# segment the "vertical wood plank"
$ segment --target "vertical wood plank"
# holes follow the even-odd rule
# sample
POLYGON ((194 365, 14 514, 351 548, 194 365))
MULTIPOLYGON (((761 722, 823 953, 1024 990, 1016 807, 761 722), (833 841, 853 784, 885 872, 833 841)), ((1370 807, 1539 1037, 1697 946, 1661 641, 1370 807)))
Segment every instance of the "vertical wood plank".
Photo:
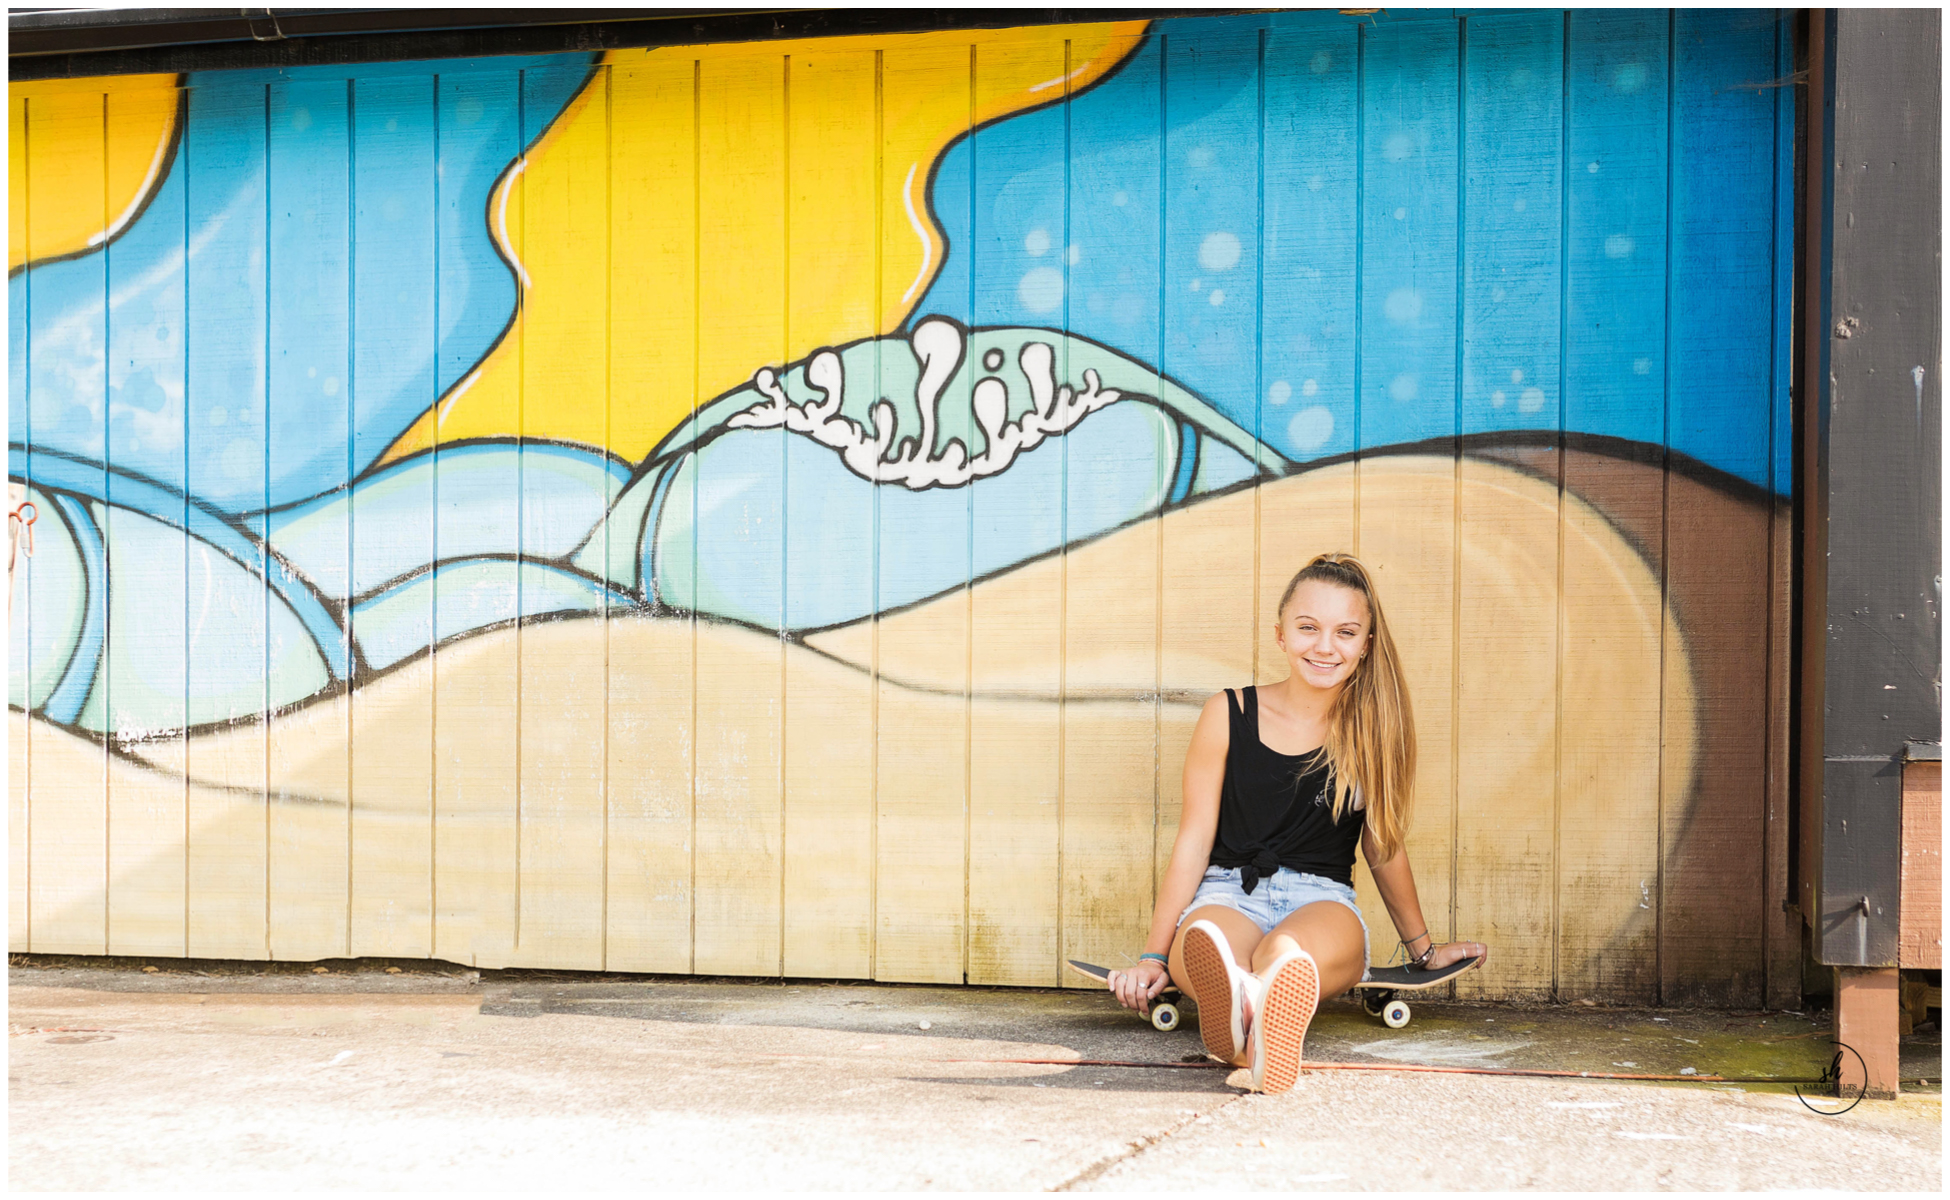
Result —
MULTIPOLYGON (((1359 332, 1351 374, 1359 390, 1353 418, 1356 450, 1458 435, 1461 409, 1457 354, 1459 231, 1457 25, 1433 21, 1362 31, 1360 45, 1360 122, 1356 151, 1362 202, 1359 220, 1358 310, 1348 323, 1359 332)), ((1361 557, 1371 567, 1387 606, 1418 722, 1418 774, 1407 847, 1430 932, 1447 938, 1460 933, 1454 928, 1456 791, 1455 610, 1461 521, 1459 468, 1439 456, 1408 465, 1364 453, 1358 465, 1356 533, 1361 557)), ((1365 862, 1357 865, 1357 885, 1376 965, 1391 961, 1396 937, 1419 930, 1396 930, 1365 875, 1365 862)))
MULTIPOLYGON (((1606 517, 1568 496, 1564 500, 1561 751, 1559 996, 1653 1002, 1656 984, 1657 807, 1661 769, 1660 721, 1662 664, 1669 627, 1653 592, 1641 592, 1638 607, 1628 607, 1634 575, 1645 567, 1656 580, 1658 564, 1627 561, 1640 552, 1610 535, 1606 517)), ((1619 471, 1627 465, 1616 460, 1579 458, 1566 461, 1566 489, 1586 484, 1592 474, 1619 471)), ((1660 498, 1645 485, 1659 476, 1648 469, 1629 495, 1657 513, 1660 498)))
MULTIPOLYGON (((1255 341, 1261 356, 1255 426, 1262 441, 1287 446, 1293 453, 1318 454, 1334 439, 1332 409, 1317 404, 1321 374, 1340 384, 1338 400, 1351 400, 1354 362, 1351 294, 1355 271, 1355 30, 1335 30, 1322 45, 1311 35, 1303 44, 1268 36, 1264 47, 1263 220, 1255 258, 1261 258, 1262 313, 1255 341), (1320 413, 1326 413, 1330 433, 1319 437, 1320 413), (1298 381, 1288 378, 1296 366, 1309 371, 1298 381), (1304 119, 1307 133, 1300 135, 1296 119, 1304 119), (1302 354, 1294 331, 1306 339, 1302 354)), ((1257 514, 1255 683, 1275 683, 1291 675, 1288 661, 1273 637, 1281 594, 1294 573, 1320 552, 1358 551, 1357 469, 1331 467, 1313 485, 1318 504, 1303 514, 1271 511, 1263 493, 1257 514)), ((1353 449, 1355 429, 1349 420, 1339 432, 1340 444, 1353 449)), ((1268 454, 1260 465, 1277 470, 1278 458, 1268 454)))
MULTIPOLYGON (((975 696, 1009 698, 1017 719, 1001 720, 1005 707, 977 704, 971 712, 968 736, 968 842, 969 977, 971 982, 1048 985, 1064 983, 1061 967, 1062 893, 1062 716, 1054 701, 1061 691, 1063 585, 1061 570, 1043 574, 1044 587, 1005 596, 975 587, 968 608, 969 686, 975 696)), ((1039 544, 1055 544, 1064 500, 1059 472, 1046 472, 1038 488, 1017 490, 1015 504, 988 493, 972 496, 971 572, 978 578, 1008 561, 1026 526, 1039 544)), ((980 201, 971 235, 969 292, 976 323, 1003 323, 1015 307, 1018 280, 983 271, 988 257, 1003 260, 1005 231, 980 221, 980 201)), ((988 71, 1008 77, 1061 79, 1068 72, 1066 44, 1045 39, 982 44, 972 65, 977 81, 988 71)), ((1061 180, 1040 171, 1032 184, 1019 181, 1011 192, 1067 258, 1068 200, 1061 180)), ((978 129, 973 138, 973 188, 977 198, 1032 167, 1020 148, 978 129)), ((883 748, 895 739, 887 710, 882 710, 883 748)), ((1031 452, 1055 459, 1066 451, 1060 442, 1031 452)), ((883 922, 889 905, 883 890, 883 922)))
MULTIPOLYGON (((118 732, 185 727, 187 611, 184 572, 189 544, 182 529, 123 508, 111 508, 104 522, 113 589, 109 596, 109 637, 102 676, 110 725, 118 732)), ((111 954, 180 955, 185 952, 187 798, 184 781, 161 776, 133 780, 126 770, 108 777, 110 899, 108 944, 111 954)), ((158 430, 138 414, 153 394, 180 390, 183 385, 180 328, 182 277, 153 283, 123 263, 120 242, 103 248, 110 300, 107 318, 108 404, 104 409, 108 461, 132 459, 140 447, 154 451, 156 441, 180 439, 180 430, 158 430)), ((154 101, 111 92, 104 100, 109 130, 140 125, 154 101)), ((122 156, 109 157, 106 182, 111 196, 139 192, 142 166, 122 156)), ((180 239, 183 226, 182 193, 173 189, 150 206, 154 221, 180 239)), ((184 461, 178 455, 157 482, 179 490, 186 483, 184 461)), ((155 740, 179 746, 181 733, 155 740)))
MULTIPOLYGON (((1154 896, 1153 840, 1157 821, 1157 718, 1155 697, 1130 688, 1139 678, 1155 687, 1161 558, 1154 523, 1094 543, 1117 554, 1066 553, 1063 557, 1063 685, 1062 958, 1121 965, 1140 950, 1148 932, 1154 896)), ((1155 295, 1163 282, 1157 247, 1162 148, 1154 139, 1129 136, 1129 129, 1155 130, 1163 119, 1160 60, 1154 49, 1127 62, 1119 75, 1134 89, 1129 126, 1107 131, 1091 121, 1075 121, 1066 169, 1071 243, 1080 248, 1074 262, 1065 257, 1076 324, 1106 296, 1155 295)), ((1169 498, 1178 462, 1144 444, 1106 453, 1086 437, 1066 438, 1065 511, 1089 510, 1091 497, 1136 474, 1169 498)), ((1163 334, 1153 324, 1142 358, 1154 359, 1163 334)), ((1157 419, 1167 429, 1173 421, 1167 412, 1157 419)), ((1146 389, 1162 395, 1162 379, 1146 389)))
MULTIPOLYGON (((1161 874, 1168 862, 1183 805, 1182 784, 1185 755, 1201 704, 1220 689, 1241 686, 1253 678, 1256 642, 1255 495, 1247 490, 1219 500, 1209 500, 1164 518, 1160 546, 1162 584, 1160 625, 1162 697, 1159 736, 1159 814, 1155 870, 1161 874)), ((1196 37, 1166 37, 1163 53, 1165 129, 1205 106, 1216 83, 1207 53, 1196 37)), ((1196 353, 1180 331, 1210 308, 1209 292, 1193 293, 1190 284, 1203 276, 1199 263, 1167 256, 1163 262, 1162 317, 1165 344, 1157 367, 1167 376, 1175 375, 1177 359, 1196 353)), ((1169 164, 1183 160, 1196 147, 1165 135, 1162 150, 1168 167, 1163 219, 1166 246, 1198 245, 1209 226, 1210 213, 1200 213, 1183 204, 1185 188, 1170 185, 1169 164)))
MULTIPOLYGON (((1788 502, 1776 498, 1770 506, 1770 570, 1768 603, 1767 690, 1765 705, 1767 728, 1767 756, 1765 852, 1762 913, 1766 936, 1762 1006, 1787 1010, 1799 1003, 1802 990, 1801 922, 1789 888, 1789 806, 1793 800, 1788 788, 1792 697, 1793 513, 1788 502)), ((1785 435, 1787 422, 1783 416, 1778 436, 1785 435)))
MULTIPOLYGON (((512 962, 585 969, 602 968, 606 879, 605 746, 588 744, 587 730, 607 732, 607 666, 601 617, 532 617, 524 610, 519 636, 519 935, 512 962)), ((525 139, 546 138, 550 170, 523 175, 521 257, 535 288, 574 288, 598 295, 601 312, 608 310, 608 92, 599 67, 570 104, 576 119, 561 118, 545 134, 536 115, 524 119, 525 139), (592 279, 583 265, 590 246, 602 247, 604 268, 592 279)), ((566 305, 525 304, 521 324, 521 434, 525 440, 547 436, 550 408, 570 398, 608 408, 607 322, 579 320, 566 305)), ((574 545, 580 498, 552 490, 548 447, 521 451, 521 537, 522 559, 547 557, 541 547, 574 545)), ((587 68, 577 62, 523 72, 523 113, 536 113, 535 94, 568 91, 587 68)))
MULTIPOLYGON (((693 789, 696 765, 694 716, 695 646, 693 618, 685 614, 653 623, 612 610, 609 637, 607 968, 680 973, 691 969, 693 789)), ((624 381, 667 376, 696 404, 698 325, 696 60, 682 55, 652 55, 642 62, 610 67, 611 137, 610 170, 612 246, 634 246, 652 264, 640 272, 621 269, 612 257, 610 436, 613 444, 639 445, 656 438, 638 423, 651 419, 648 405, 627 403, 624 381), (669 357, 654 353, 659 345, 677 348, 669 357), (654 281, 679 280, 673 293, 654 281)), ((604 523, 607 562, 635 561, 642 534, 638 528, 604 523)), ((670 501, 695 521, 695 473, 670 501)), ((646 580, 645 597, 690 613, 695 595, 654 597, 646 580)), ((677 577, 695 580, 694 564, 684 564, 677 577)))
MULTIPOLYGON (((519 670, 518 629, 478 634, 445 646, 438 643, 459 630, 448 625, 445 608, 466 605, 465 582, 436 577, 432 633, 434 652, 435 906, 434 957, 485 967, 510 963, 519 935, 519 670)), ((439 188, 439 304, 442 312, 459 305, 470 287, 490 284, 489 272, 506 273, 502 263, 475 263, 464 251, 480 213, 462 205, 457 189, 443 182, 439 188)), ((461 116, 516 105, 521 81, 518 71, 442 74, 438 81, 439 142, 445 148, 471 136, 461 116)), ((467 452, 441 443, 435 434, 435 546, 476 543, 482 515, 440 484, 450 456, 467 452)), ((474 478, 497 471, 508 494, 520 488, 519 469, 512 463, 468 468, 474 478)), ((517 128, 505 136, 499 151, 509 162, 520 152, 523 134, 517 128)), ((522 179, 514 180, 506 211, 518 214, 522 179)), ((496 544, 517 544, 512 529, 496 536, 496 544)), ((511 216, 510 237, 519 237, 519 221, 511 216)), ((514 590, 512 579, 488 584, 514 590)))
MULTIPOLYGON (((1771 515, 1765 506, 1716 500, 1679 501, 1690 488, 1674 471, 1667 546, 1669 596, 1690 634, 1689 664, 1698 707, 1696 765, 1689 777, 1667 777, 1663 809, 1662 998, 1665 1003, 1754 1004, 1761 999, 1767 746, 1766 675, 1771 515)), ((1672 117, 1673 123, 1667 420, 1672 447, 1711 447, 1720 467, 1763 478, 1768 467, 1773 375, 1769 356, 1774 318, 1773 97, 1733 87, 1737 81, 1768 77, 1774 65, 1774 27, 1744 14, 1682 10, 1674 16, 1672 117), (1696 324, 1720 313, 1710 330, 1696 324)), ((1668 741, 1687 732, 1668 723, 1668 741)))
POLYGON ((31 952, 33 947, 31 935, 31 812, 29 790, 29 746, 34 730, 32 720, 23 714, 10 712, 8 754, 8 833, 9 841, 8 944, 10 952, 31 952))
MULTIPOLYGON (((190 230, 228 219, 243 235, 214 242, 186 264, 188 395, 223 395, 231 407, 220 427, 192 420, 186 436, 189 492, 228 492, 255 479, 262 488, 266 414, 268 310, 265 125, 268 99, 264 85, 216 83, 192 89, 178 168, 184 172, 190 230)), ((201 612, 205 597, 225 620, 190 622, 186 691, 193 730, 185 747, 186 775, 226 781, 230 790, 190 790, 189 956, 258 959, 269 956, 267 912, 269 826, 266 799, 265 687, 232 687, 255 672, 223 669, 239 660, 268 665, 267 612, 261 596, 233 613, 227 563, 221 556, 199 552, 190 556, 185 591, 201 612)), ((262 557, 252 567, 262 579, 262 557)))
MULTIPOLYGON (((275 468, 321 441, 340 448, 341 462, 351 454, 350 243, 350 90, 345 80, 272 84, 268 108, 270 213, 266 256, 269 281, 269 408, 267 414, 267 459, 275 468)), ((267 716, 269 859, 269 945, 272 958, 300 960, 349 955, 350 811, 339 809, 323 822, 309 794, 289 778, 280 763, 301 744, 285 729, 291 717, 267 716)), ((335 751, 308 774, 325 779, 328 792, 343 796, 349 781, 349 755, 335 751)), ((346 570, 351 549, 349 514, 328 517, 331 566, 346 570)), ((281 694, 271 677, 285 657, 274 632, 265 672, 272 696, 281 694)), ((351 725, 341 717, 324 742, 335 748, 349 745, 351 725)))
MULTIPOLYGON (((435 80, 428 75, 354 79, 352 387, 384 377, 390 364, 432 353, 439 343, 435 322, 437 215, 435 80), (419 235, 380 237, 404 228, 419 235)), ((350 953, 356 956, 423 957, 433 953, 433 700, 431 691, 399 692, 397 699, 361 687, 350 693, 350 953)), ((415 489, 410 499, 390 510, 362 503, 356 491, 351 502, 351 593, 360 594, 388 582, 362 564, 393 562, 395 553, 410 546, 409 561, 434 562, 434 482, 431 471, 398 486, 415 489)), ((354 469, 376 461, 397 431, 363 421, 352 430, 354 469)), ((433 588, 425 600, 423 644, 431 643, 433 588)))
POLYGON ((1265 47, 1263 256, 1261 437, 1271 447, 1299 462, 1357 450, 1357 314, 1360 167, 1359 38, 1357 22, 1343 21, 1306 30, 1269 30, 1265 47))
MULTIPOLYGON (((104 747, 58 766, 62 738, 30 740, 30 776, 36 783, 38 820, 31 825, 32 942, 40 952, 97 953, 106 952, 108 817, 104 747)), ((102 179, 105 173, 104 98, 97 92, 31 98, 27 101, 28 247, 53 240, 52 227, 77 209, 105 214, 106 198, 100 189, 76 190, 63 175, 102 179)), ((90 574, 85 625, 105 630, 108 613, 102 596, 106 567, 99 528, 87 506, 64 500, 58 507, 76 530, 90 574)), ((28 385, 30 422, 52 424, 58 405, 91 396, 106 409, 106 379, 98 365, 64 388, 29 364, 28 385)), ((61 712, 49 714, 64 723, 76 721, 82 700, 99 684, 90 668, 56 692, 61 712)))
MULTIPOLYGON (((9 239, 10 263, 25 261, 29 253, 29 229, 28 156, 27 115, 30 98, 10 89, 9 100, 9 239)), ((16 416, 22 415, 14 407, 20 400, 10 398, 10 413, 16 416)))
MULTIPOLYGON (((1458 935, 1497 943, 1497 954, 1458 991, 1544 996, 1555 986, 1559 761, 1561 520, 1556 497, 1509 504, 1492 468, 1465 458, 1463 469, 1458 739, 1459 743, 1458 935)), ((1560 430, 1562 26, 1559 14, 1470 17, 1464 63, 1464 155, 1460 384, 1463 434, 1513 428, 1560 430)))
MULTIPOLYGON (((716 630, 699 638, 697 657, 698 726, 696 971, 716 974, 777 975, 781 968, 781 923, 783 647, 776 638, 761 646, 716 630)), ((785 63, 779 54, 757 52, 701 60, 700 152, 700 263, 710 265, 699 274, 700 366, 703 379, 747 378, 755 365, 726 357, 738 346, 773 346, 777 364, 785 362, 785 63)), ((783 431, 739 431, 740 454, 701 455, 696 462, 700 497, 721 494, 740 514, 735 543, 713 549, 747 564, 759 593, 752 606, 784 618, 778 604, 783 568, 783 431)))
MULTIPOLYGON (((836 677, 851 673, 796 650, 785 658, 783 968, 786 976, 867 977, 873 961, 873 739, 871 687, 843 685, 836 677)), ((875 212, 878 157, 876 54, 870 50, 818 51, 792 57, 789 70, 787 304, 788 342, 796 346, 832 330, 865 331, 876 324, 876 273, 847 268, 877 256, 876 227, 860 215, 875 212)), ((834 488, 830 475, 812 471, 827 452, 798 436, 787 436, 785 499, 788 524, 784 558, 786 626, 795 630, 818 622, 803 591, 825 597, 849 593, 862 613, 873 609, 873 576, 847 565, 871 562, 874 548, 873 492, 861 487, 834 488)))
MULTIPOLYGON (((1663 438, 1664 378, 1650 367, 1662 359, 1665 330, 1665 212, 1642 197, 1663 194, 1667 177, 1665 72, 1651 68, 1668 57, 1666 12, 1574 13, 1570 17, 1566 279, 1565 427, 1614 430, 1646 449, 1640 461, 1588 454, 1566 455, 1563 474, 1567 494, 1606 496, 1610 519, 1642 531, 1638 548, 1656 578, 1663 571, 1664 462, 1653 456, 1663 438)), ((1664 621, 1620 608, 1620 564, 1606 562, 1607 540, 1574 526, 1602 519, 1581 504, 1565 508, 1560 869, 1560 996, 1652 1003, 1657 995, 1657 882, 1664 621)))
MULTIPOLYGON (((1455 791, 1455 596, 1457 528, 1456 459, 1442 455, 1365 457, 1360 466, 1358 539, 1361 559, 1369 569, 1397 647, 1415 721, 1418 755, 1406 848, 1428 930, 1439 940, 1449 940, 1453 814, 1455 791)), ((1371 966, 1388 965, 1400 935, 1422 932, 1416 928, 1397 930, 1379 896, 1363 855, 1356 858, 1356 892, 1370 936, 1371 966)))
MULTIPOLYGON (((29 776, 28 763, 30 723, 10 715, 8 750, 8 847, 9 855, 8 934, 10 951, 31 950, 29 883, 31 873, 29 776)), ((38 697, 31 693, 32 667, 31 560, 18 552, 9 585, 9 703, 27 713, 35 708, 38 697)), ((26 97, 9 93, 9 260, 26 255, 28 243, 26 97)), ((27 287, 23 287, 22 301, 8 305, 8 409, 10 430, 27 444, 31 464, 32 441, 26 368, 28 336, 27 287)), ((9 485, 10 503, 25 494, 25 485, 9 485)))
MULTIPOLYGON (((1265 59, 1264 305, 1259 425, 1263 442, 1302 459, 1360 450, 1356 318, 1360 141, 1358 28, 1349 24, 1267 37, 1265 59)), ((1436 805, 1421 804, 1411 856, 1423 897, 1447 895, 1447 757, 1434 774, 1431 745, 1446 745, 1446 728, 1430 726, 1448 711, 1446 686, 1432 715, 1421 702, 1448 675, 1446 603, 1435 623, 1431 613, 1401 602, 1403 586, 1420 587, 1447 573, 1447 555, 1399 558, 1389 536, 1446 534, 1448 512, 1421 512, 1410 518, 1382 494, 1364 506, 1364 463, 1330 469, 1319 507, 1296 513, 1265 491, 1260 511, 1258 677, 1268 683, 1289 675, 1288 663, 1271 636, 1285 584, 1313 555, 1334 550, 1356 553, 1371 570, 1405 659, 1422 748, 1418 797, 1442 789, 1436 805), (1439 626, 1440 640, 1431 647, 1425 638, 1439 626), (1433 675, 1423 654, 1441 660, 1433 675), (1414 573, 1388 578, 1410 562, 1414 573)), ((1364 856, 1356 855, 1355 887, 1375 950, 1386 952, 1390 922, 1368 875, 1364 856)))
MULTIPOLYGON (((186 609, 183 572, 186 545, 183 531, 128 509, 99 506, 113 587, 108 597, 109 637, 99 687, 106 698, 104 710, 119 731, 183 724, 186 609)), ((108 775, 108 953, 132 955, 182 955, 185 951, 186 864, 184 850, 187 815, 184 781, 126 769, 108 775)), ((176 735, 156 739, 163 747, 182 738, 176 735)))
MULTIPOLYGON (((1767 948, 1763 1005, 1789 1009, 1799 1001, 1802 975, 1801 919, 1791 906, 1789 760, 1791 714, 1794 516, 1789 497, 1793 491, 1794 443, 1792 414, 1795 260, 1797 97, 1776 88, 1774 120, 1773 334, 1770 409, 1771 589, 1769 599, 1768 781, 1767 872, 1763 901, 1767 948)), ((1794 70, 1795 39, 1786 13, 1777 16, 1775 35, 1775 77, 1787 76, 1794 70)))
MULTIPOLYGON (((965 591, 924 607, 925 622, 895 630, 877 621, 874 703, 874 979, 953 983, 982 976, 991 953, 970 918, 997 866, 981 854, 973 796, 985 763, 976 731, 995 726, 988 709, 970 702, 971 598, 965 591), (952 665, 933 680, 933 695, 895 683, 914 664, 939 655, 952 665)), ((893 48, 882 52, 879 215, 881 272, 878 318, 883 324, 906 305, 916 280, 899 278, 895 264, 912 264, 915 239, 925 235, 911 223, 899 150, 911 146, 915 130, 938 122, 940 106, 975 94, 967 44, 893 48)), ((944 528, 966 527, 976 504, 972 487, 890 498, 893 488, 879 488, 876 503, 876 609, 892 594, 913 594, 906 573, 922 551, 965 562, 969 578, 974 574, 970 534, 933 548, 904 517, 938 504, 944 528)), ((910 349, 886 343, 881 358, 883 396, 913 395, 916 364, 910 349)), ((983 249, 971 244, 967 256, 942 263, 935 293, 968 295, 983 249)), ((967 411, 969 374, 942 398, 942 412, 967 411)), ((1039 861, 1032 852, 1025 864, 1040 888, 1039 861)))
POLYGON ((1510 497, 1504 469, 1468 456, 1462 462, 1460 603, 1458 613, 1458 805, 1456 937, 1495 943, 1496 954, 1481 973, 1487 977, 1460 989, 1464 995, 1547 995, 1551 986, 1554 933, 1550 910, 1553 892, 1552 800, 1557 780, 1555 727, 1557 583, 1557 512, 1542 496, 1510 497))

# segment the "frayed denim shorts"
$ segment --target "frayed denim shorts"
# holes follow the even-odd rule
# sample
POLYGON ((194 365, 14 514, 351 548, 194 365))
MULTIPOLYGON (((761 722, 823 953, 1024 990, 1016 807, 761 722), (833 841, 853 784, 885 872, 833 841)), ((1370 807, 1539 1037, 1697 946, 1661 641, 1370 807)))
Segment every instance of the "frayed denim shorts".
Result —
POLYGON ((1179 921, 1182 926, 1187 914, 1205 905, 1220 905, 1234 909, 1253 921, 1266 934, 1287 917, 1308 904, 1325 901, 1340 903, 1353 913, 1362 927, 1364 942, 1364 971, 1370 959, 1369 935, 1352 887, 1327 878, 1282 867, 1273 875, 1261 877, 1255 890, 1249 895, 1242 886, 1242 868, 1208 867, 1196 892, 1179 921))

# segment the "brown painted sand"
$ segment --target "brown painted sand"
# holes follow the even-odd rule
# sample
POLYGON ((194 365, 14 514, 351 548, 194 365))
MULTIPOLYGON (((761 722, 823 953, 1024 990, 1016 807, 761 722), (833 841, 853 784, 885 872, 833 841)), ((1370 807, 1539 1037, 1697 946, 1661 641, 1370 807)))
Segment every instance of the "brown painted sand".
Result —
MULTIPOLYGON (((466 639, 344 695, 243 727, 131 746, 134 762, 15 713, 15 782, 33 772, 32 890, 31 949, 257 956, 418 953, 494 965, 1058 984, 1062 956, 1115 960, 1137 949, 1176 817, 1179 768, 1197 706, 1216 688, 1284 674, 1269 633, 1287 576, 1315 552, 1352 548, 1372 567, 1409 675, 1422 748, 1417 815, 1409 850, 1430 922, 1496 946, 1474 989, 1491 995, 1535 992, 1576 961, 1650 945, 1661 805, 1670 821, 1692 775, 1695 688, 1684 641, 1642 556, 1590 506, 1517 469, 1470 459, 1394 457, 1322 469, 1189 506, 898 613, 793 641, 711 622, 636 617, 541 622, 466 639)), ((1395 936, 1366 878, 1358 879, 1379 961, 1395 936)), ((30 881, 15 863, 16 925, 30 881)))

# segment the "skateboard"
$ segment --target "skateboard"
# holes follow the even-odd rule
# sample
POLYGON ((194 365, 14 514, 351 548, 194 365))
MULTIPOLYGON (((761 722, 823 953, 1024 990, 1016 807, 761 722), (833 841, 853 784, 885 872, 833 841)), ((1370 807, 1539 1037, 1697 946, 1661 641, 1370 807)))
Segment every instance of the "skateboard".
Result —
MULTIPOLYGON (((1378 1018, 1390 1029, 1404 1029, 1412 1020, 1410 1005, 1395 996, 1397 992, 1425 990, 1442 984, 1480 965, 1482 958, 1466 958, 1442 969, 1428 970, 1407 966, 1371 969, 1367 978, 1353 986, 1352 990, 1362 992, 1361 1001, 1364 1011, 1378 1018)), ((1168 984, 1150 1007, 1150 1022, 1157 1030, 1169 1032, 1181 1024, 1184 996, 1174 984, 1168 984)), ((1069 959, 1069 968, 1084 976, 1107 984, 1110 968, 1069 959)))
POLYGON ((1402 1029, 1410 1023, 1412 1012, 1406 1001, 1396 998, 1396 992, 1425 990, 1447 982, 1481 964, 1482 957, 1464 958, 1442 969, 1430 970, 1409 966, 1370 968, 1367 977, 1349 989, 1363 993, 1360 998, 1363 1008, 1369 1015, 1379 1017, 1386 1026, 1392 1029, 1402 1029))
MULTIPOLYGON (((1168 980, 1164 989, 1149 1005, 1149 1023, 1160 1032, 1169 1032, 1178 1028, 1181 1022, 1181 1008, 1184 998, 1179 988, 1168 980)), ((1075 960, 1068 960, 1068 966, 1079 974, 1106 984, 1111 969, 1075 960)))

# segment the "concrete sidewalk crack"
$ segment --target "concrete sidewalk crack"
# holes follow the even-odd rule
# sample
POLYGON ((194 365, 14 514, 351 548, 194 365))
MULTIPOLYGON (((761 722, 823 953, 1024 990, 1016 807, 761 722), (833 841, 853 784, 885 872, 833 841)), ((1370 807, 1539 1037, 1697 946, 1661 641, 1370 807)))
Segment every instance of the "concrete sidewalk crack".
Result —
POLYGON ((1055 1192, 1070 1191, 1096 1180, 1116 1166, 1131 1160, 1153 1147, 1160 1144, 1204 1118, 1212 1116, 1241 1097, 1235 1095, 1206 1111, 1198 1113, 1159 1133, 1131 1141, 1119 1152, 1106 1156, 1048 1190, 1055 1192))

